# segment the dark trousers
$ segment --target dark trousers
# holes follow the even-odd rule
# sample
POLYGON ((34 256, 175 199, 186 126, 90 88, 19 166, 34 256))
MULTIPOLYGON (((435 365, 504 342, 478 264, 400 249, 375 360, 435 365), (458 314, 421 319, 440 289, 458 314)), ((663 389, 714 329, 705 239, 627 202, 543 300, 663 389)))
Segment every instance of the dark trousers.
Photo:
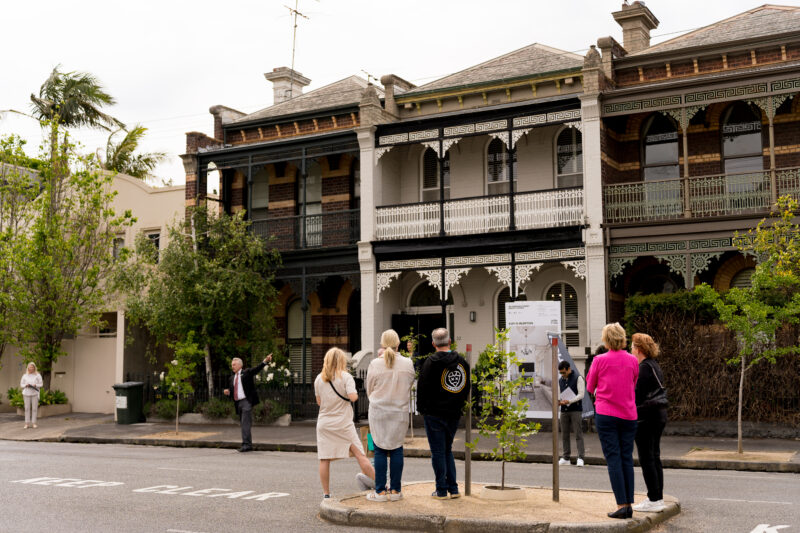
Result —
POLYGON ((637 424, 637 420, 627 420, 611 416, 595 414, 595 422, 603 453, 605 457, 610 481, 617 505, 627 505, 634 502, 634 485, 633 450, 637 424))
POLYGON ((583 460, 585 451, 582 427, 582 411, 565 411, 560 413, 560 429, 562 433, 562 458, 569 460, 571 455, 570 434, 574 431, 577 447, 577 457, 583 460))
POLYGON ((243 447, 251 447, 252 445, 251 433, 252 417, 252 406, 246 398, 237 401, 237 405, 240 413, 240 418, 242 438, 242 443, 243 447))
POLYGON ((438 496, 446 496, 448 492, 453 495, 459 492, 456 477, 456 471, 454 457, 452 451, 452 445, 460 417, 447 419, 429 415, 424 415, 424 421, 426 433, 431 453, 431 460, 435 476, 436 492, 438 496))
POLYGON ((666 424, 667 416, 667 409, 661 409, 646 415, 638 423, 635 440, 642 472, 648 491, 647 497, 651 501, 663 500, 663 469, 660 457, 660 439, 666 424))
POLYGON ((375 491, 380 493, 386 490, 387 472, 387 458, 388 458, 390 481, 390 490, 397 492, 401 491, 402 474, 404 465, 403 447, 402 446, 392 450, 386 450, 375 445, 374 450, 375 486, 375 491))

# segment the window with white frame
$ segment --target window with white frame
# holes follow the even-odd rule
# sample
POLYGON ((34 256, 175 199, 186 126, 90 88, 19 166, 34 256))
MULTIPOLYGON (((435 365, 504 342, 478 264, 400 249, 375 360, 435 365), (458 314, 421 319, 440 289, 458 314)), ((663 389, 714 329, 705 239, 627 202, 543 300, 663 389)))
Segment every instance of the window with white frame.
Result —
POLYGON ((561 303, 561 319, 562 329, 561 333, 567 347, 575 347, 579 346, 579 309, 577 293, 570 283, 562 282, 556 282, 548 288, 545 294, 545 300, 550 301, 557 301, 561 303))
MULTIPOLYGON (((495 138, 487 145, 487 170, 486 174, 487 188, 487 195, 505 194, 510 192, 509 169, 508 161, 509 155, 506 145, 502 140, 495 138)), ((516 181, 518 173, 517 170, 517 156, 515 151, 513 154, 512 167, 513 179, 516 181)))
MULTIPOLYGON (((439 167, 438 157, 435 151, 428 147, 423 154, 422 168, 421 201, 425 202, 438 201, 440 196, 439 167)), ((444 163, 444 199, 450 199, 450 161, 449 151, 445 154, 444 163)))
POLYGON ((724 160, 724 169, 727 174, 740 173, 763 170, 763 155, 762 128, 760 112, 751 105, 744 102, 737 102, 725 111, 721 128, 724 160))
POLYGON ((257 169, 254 169, 252 177, 252 192, 250 220, 261 220, 267 217, 269 200, 269 177, 265 167, 261 167, 257 169))
POLYGON ((577 128, 567 127, 560 132, 557 138, 556 147, 557 170, 556 185, 557 188, 579 187, 583 185, 583 173, 582 140, 581 132, 577 128))
POLYGON ((646 124, 643 144, 644 168, 644 180, 649 181, 675 179, 680 178, 678 133, 675 123, 663 114, 657 113, 649 118, 646 124))

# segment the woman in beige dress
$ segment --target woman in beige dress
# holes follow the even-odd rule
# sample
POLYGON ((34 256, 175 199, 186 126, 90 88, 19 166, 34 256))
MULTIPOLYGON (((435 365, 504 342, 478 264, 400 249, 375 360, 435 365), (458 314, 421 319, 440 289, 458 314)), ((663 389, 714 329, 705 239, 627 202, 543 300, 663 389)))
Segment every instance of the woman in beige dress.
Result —
POLYGON ((415 378, 414 366, 410 359, 399 355, 398 351, 400 340, 397 333, 391 329, 383 332, 381 339, 382 353, 369 364, 366 387, 369 400, 369 417, 370 431, 375 447, 375 456, 376 482, 375 491, 367 494, 367 499, 371 501, 397 501, 402 499, 401 482, 404 463, 403 452, 404 439, 409 425, 409 412, 410 390, 415 378), (387 494, 387 458, 390 471, 390 489, 387 494))
POLYGON ((43 386, 43 381, 42 377, 37 371, 35 363, 31 362, 27 365, 27 371, 22 377, 20 383, 24 402, 25 420, 24 429, 28 429, 32 425, 33 428, 37 428, 37 415, 40 391, 43 386))
POLYGON ((332 460, 348 458, 352 454, 358 462, 362 471, 356 477, 363 491, 374 487, 375 471, 365 454, 353 421, 354 417, 352 403, 358 399, 354 378, 346 371, 347 360, 345 354, 341 349, 333 347, 327 352, 324 359, 322 372, 316 377, 314 385, 317 404, 320 406, 316 429, 318 457, 320 461, 319 474, 325 498, 330 498, 329 482, 330 478, 330 464, 332 460))

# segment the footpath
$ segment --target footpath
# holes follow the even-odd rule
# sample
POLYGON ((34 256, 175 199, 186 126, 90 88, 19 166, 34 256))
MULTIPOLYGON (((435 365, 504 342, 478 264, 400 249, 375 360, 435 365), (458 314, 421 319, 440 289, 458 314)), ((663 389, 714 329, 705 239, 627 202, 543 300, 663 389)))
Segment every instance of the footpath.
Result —
MULTIPOLYGON (((611 494, 593 491, 563 491, 560 507, 551 509, 558 522, 546 520, 549 497, 547 488, 528 487, 528 507, 537 510, 536 520, 532 520, 513 512, 499 514, 496 505, 488 505, 475 495, 450 502, 437 502, 429 498, 431 483, 409 484, 406 499, 388 505, 366 501, 362 494, 326 501, 319 507, 322 518, 344 525, 399 528, 435 531, 590 531, 645 531, 680 512, 680 503, 673 498, 665 497, 669 509, 661 513, 634 513, 634 519, 614 520, 604 517, 613 502, 611 494), (587 506, 576 501, 588 498, 602 502, 594 516, 577 514, 572 520, 564 521, 566 506, 575 501, 575 508, 587 506)), ((115 424, 112 415, 77 413, 40 419, 38 429, 23 429, 23 418, 12 413, 0 413, 0 439, 4 440, 238 449, 241 444, 240 426, 231 424, 180 424, 180 432, 176 436, 174 423, 154 422, 126 425, 115 424)), ((736 439, 669 435, 661 439, 662 462, 665 468, 673 468, 800 473, 800 439, 745 439, 743 457, 736 454, 736 439)), ((256 426, 252 428, 253 448, 257 451, 316 452, 316 429, 313 421, 292 422, 289 426, 256 426)), ((552 434, 543 431, 529 439, 526 462, 548 463, 552 461, 552 434)), ((406 457, 430 457, 423 428, 416 427, 413 439, 409 431, 404 451, 406 457)), ((586 465, 605 465, 597 433, 585 433, 586 465)), ((464 459, 465 431, 460 429, 452 446, 457 459, 464 459)), ((494 443, 482 437, 472 460, 480 460, 480 454, 491 449, 494 443)), ((645 497, 637 495, 637 501, 645 497)))

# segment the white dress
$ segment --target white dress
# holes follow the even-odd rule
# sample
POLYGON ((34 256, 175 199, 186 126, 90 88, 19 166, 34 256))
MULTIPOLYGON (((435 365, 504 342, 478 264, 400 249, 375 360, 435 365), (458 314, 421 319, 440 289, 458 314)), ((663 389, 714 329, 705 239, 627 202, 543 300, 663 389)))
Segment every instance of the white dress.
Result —
POLYGON ((409 410, 410 390, 415 378, 415 371, 411 360, 398 354, 391 369, 386 366, 384 356, 373 359, 368 368, 366 388, 369 400, 369 415, 370 433, 375 444, 385 450, 393 450, 402 446, 409 426, 409 410))
MULTIPOLYGON (((321 374, 316 377, 314 384, 315 394, 320 400, 320 406, 316 429, 318 459, 341 459, 348 458, 350 446, 355 445, 364 454, 364 450, 353 421, 354 415, 351 402, 343 400, 333 390, 329 382, 323 382, 321 374)), ((352 376, 345 371, 332 382, 337 392, 346 398, 351 394, 356 392, 355 382, 352 376)))

